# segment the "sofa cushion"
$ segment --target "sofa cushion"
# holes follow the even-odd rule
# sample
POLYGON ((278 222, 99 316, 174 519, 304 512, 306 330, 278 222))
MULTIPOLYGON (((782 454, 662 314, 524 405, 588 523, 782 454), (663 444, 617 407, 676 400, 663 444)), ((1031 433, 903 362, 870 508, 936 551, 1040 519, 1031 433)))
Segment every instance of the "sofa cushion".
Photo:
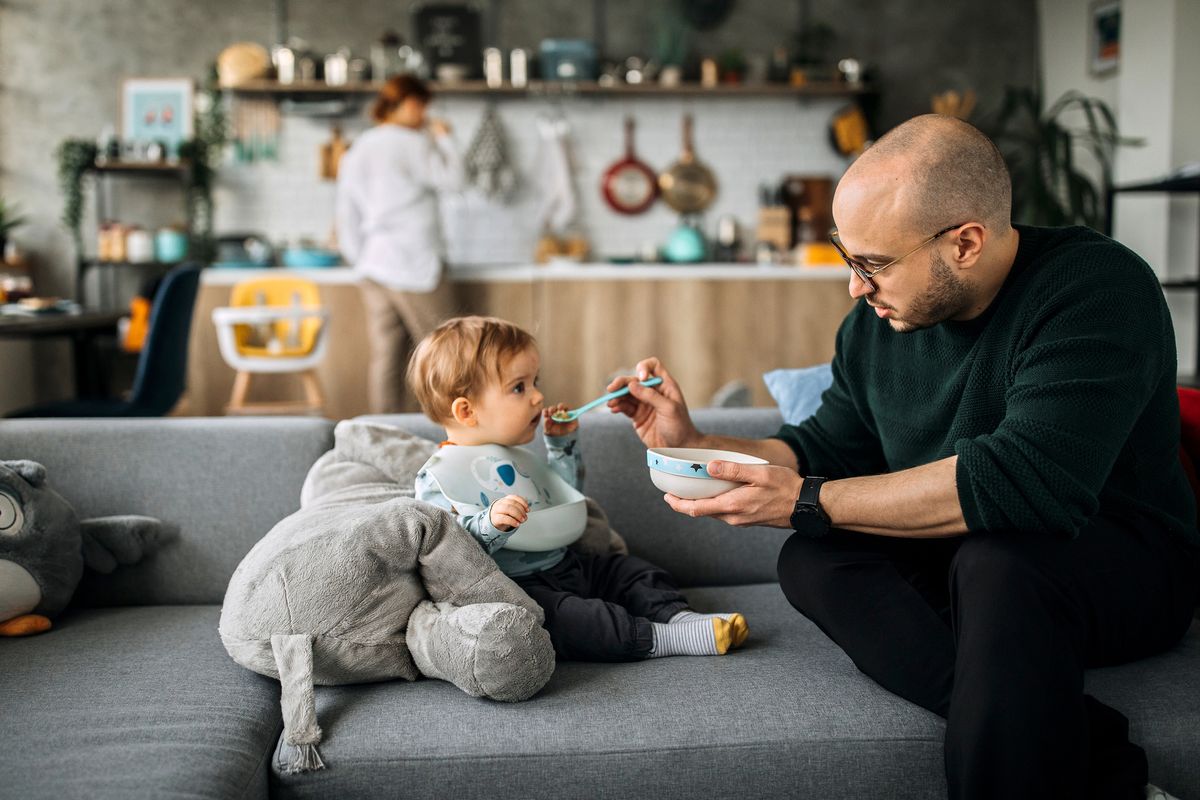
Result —
POLYGON ((221 603, 230 576, 243 556, 276 522, 299 508, 300 489, 311 463, 332 446, 332 422, 313 418, 263 419, 217 419, 53 420, 12 420, 0 422, 0 452, 7 458, 33 459, 48 467, 48 483, 74 505, 81 517, 138 513, 164 520, 173 539, 145 561, 104 576, 86 573, 75 595, 75 605, 91 606, 168 603, 221 603))
MULTIPOLYGON (((291 750, 281 743, 273 761, 272 793, 291 798, 403 795, 408 798, 468 798, 651 797, 656 798, 734 797, 945 798, 941 719, 885 691, 859 672, 846 655, 784 600, 777 584, 687 590, 696 608, 743 611, 752 629, 745 648, 720 658, 669 658, 622 665, 562 663, 542 693, 526 703, 507 705, 469 698, 441 681, 317 688, 317 706, 326 730, 322 753, 330 769, 297 777, 281 773, 291 750)), ((1200 627, 1197 623, 1183 643, 1170 653, 1131 665, 1089 672, 1088 689, 1130 717, 1133 736, 1148 749, 1152 779, 1182 797, 1200 796, 1200 687, 1194 678, 1200 667, 1200 627)))
MULTIPOLYGON (((597 500, 606 512, 613 529, 624 536, 632 552, 670 571, 681 585, 732 585, 775 581, 777 553, 790 531, 764 528, 734 528, 713 519, 689 519, 671 510, 650 480, 645 461, 645 450, 627 418, 601 410, 584 416, 580 429, 580 446, 587 474, 582 491, 597 500)), ((702 409, 691 412, 701 431, 750 438, 761 438, 776 433, 783 422, 777 409, 702 409)), ((400 427, 439 442, 444 436, 443 430, 419 414, 363 417, 400 427)), ((533 448, 543 448, 540 436, 533 448)))
POLYGON ((177 606, 79 610, 60 617, 51 632, 30 638, 0 639, 0 732, 0 795, 17 798, 158 798, 184 795, 201 798, 266 797, 269 759, 281 731, 278 684, 239 667, 228 658, 217 636, 218 606, 177 606))
POLYGON ((810 367, 795 369, 776 369, 763 374, 762 378, 771 396, 779 408, 784 421, 791 425, 797 425, 815 413, 821 405, 823 393, 832 385, 832 370, 830 362, 810 367))
POLYGON ((742 650, 720 658, 669 658, 619 665, 562 662, 542 694, 521 704, 507 705, 473 699, 438 681, 317 688, 317 703, 325 733, 322 751, 329 770, 295 777, 280 772, 291 751, 282 744, 273 762, 272 794, 295 798, 401 795, 414 798, 652 797, 656 798, 741 797, 937 798, 945 795, 941 777, 942 723, 936 716, 895 698, 858 673, 844 653, 785 602, 776 584, 692 590, 688 596, 698 608, 741 610, 749 620, 752 636, 742 650))

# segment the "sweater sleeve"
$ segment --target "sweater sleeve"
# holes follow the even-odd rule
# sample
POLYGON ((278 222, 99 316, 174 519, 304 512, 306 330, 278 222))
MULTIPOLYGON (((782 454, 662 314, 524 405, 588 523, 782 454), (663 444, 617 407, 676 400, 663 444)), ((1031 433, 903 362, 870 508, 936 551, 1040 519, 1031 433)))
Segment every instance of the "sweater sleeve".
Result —
POLYGON ((846 321, 837 333, 836 354, 832 362, 832 384, 822 395, 820 405, 815 413, 798 425, 784 425, 772 438, 778 438, 790 446, 796 455, 801 475, 817 475, 831 479, 877 474, 887 470, 879 437, 863 401, 853 396, 844 355, 853 344, 847 344, 850 321, 846 321))
POLYGON ((345 162, 351 159, 344 158, 342 168, 339 172, 335 203, 335 220, 336 232, 339 249, 349 264, 356 264, 362 251, 363 237, 363 223, 362 214, 355 196, 350 176, 352 171, 345 162))
POLYGON ((990 434, 956 441, 958 494, 966 522, 970 530, 1017 529, 1073 537, 1099 506, 1099 495, 1139 416, 1167 368, 1164 335, 1169 326, 1158 290, 1143 281, 1138 286, 1087 285, 1076 282, 1050 299, 1026 326, 1019 351, 1012 357, 1003 422, 990 434))
POLYGON ((414 171, 421 182, 440 192, 456 192, 462 190, 465 182, 465 173, 462 156, 451 134, 430 135, 424 153, 414 166, 414 171))

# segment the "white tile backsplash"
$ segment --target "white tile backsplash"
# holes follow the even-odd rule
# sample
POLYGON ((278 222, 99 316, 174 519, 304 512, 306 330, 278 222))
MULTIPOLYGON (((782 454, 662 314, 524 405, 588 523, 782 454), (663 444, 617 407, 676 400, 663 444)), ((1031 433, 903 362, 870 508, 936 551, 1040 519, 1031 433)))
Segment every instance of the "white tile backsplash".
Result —
MULTIPOLYGON (((443 198, 443 218, 450 261, 454 263, 517 263, 529 261, 541 230, 543 140, 537 129, 537 116, 561 112, 570 125, 569 143, 578 210, 577 217, 597 257, 633 255, 644 242, 663 243, 679 216, 660 201, 640 216, 624 216, 609 210, 600 192, 600 179, 606 168, 624 154, 622 118, 631 114, 637 121, 636 147, 639 157, 660 172, 676 160, 681 152, 681 117, 685 112, 694 115, 696 153, 718 177, 719 193, 716 202, 704 215, 704 227, 711 235, 718 217, 728 212, 740 221, 744 237, 753 235, 760 182, 776 184, 785 173, 841 176, 847 162, 830 147, 827 130, 830 116, 846 102, 841 99, 803 99, 788 97, 714 97, 710 98, 586 97, 558 99, 530 97, 494 101, 508 138, 508 151, 521 176, 521 190, 509 206, 489 202, 473 190, 443 198)), ((324 241, 332 230, 335 184, 318 179, 318 147, 329 139, 332 120, 289 116, 283 117, 278 161, 240 164, 231 161, 222 168, 215 198, 217 232, 259 231, 277 242, 305 237, 324 241)), ((488 99, 471 97, 436 98, 430 114, 447 118, 464 153, 478 126, 488 99)), ((365 118, 341 121, 346 136, 351 138, 368 125, 365 118)))

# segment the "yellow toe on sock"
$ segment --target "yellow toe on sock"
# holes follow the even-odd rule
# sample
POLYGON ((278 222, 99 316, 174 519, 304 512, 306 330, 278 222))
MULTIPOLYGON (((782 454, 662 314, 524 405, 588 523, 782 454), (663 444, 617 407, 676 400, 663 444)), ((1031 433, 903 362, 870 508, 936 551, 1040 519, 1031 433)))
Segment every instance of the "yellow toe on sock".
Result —
POLYGON ((726 654, 733 644, 734 636, 734 632, 732 624, 724 619, 719 617, 713 617, 712 621, 717 654, 726 654))
POLYGON ((729 616, 729 621, 732 631, 732 647, 736 648, 741 646, 747 640, 749 633, 749 628, 744 616, 739 613, 734 613, 729 616))

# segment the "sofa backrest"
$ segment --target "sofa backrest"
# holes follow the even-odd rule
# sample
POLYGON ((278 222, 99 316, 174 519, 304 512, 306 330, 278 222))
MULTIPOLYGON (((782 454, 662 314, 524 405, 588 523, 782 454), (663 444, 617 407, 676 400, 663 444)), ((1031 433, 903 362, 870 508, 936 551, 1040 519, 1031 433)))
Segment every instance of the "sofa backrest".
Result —
MULTIPOLYGON (((722 585, 776 581, 777 553, 791 531, 762 528, 736 528, 711 519, 685 517, 671 510, 662 499, 662 493, 651 482, 645 459, 645 450, 627 418, 600 410, 581 419, 580 441, 586 472, 583 493, 596 499, 608 514, 612 527, 627 539, 631 552, 669 570, 681 586, 722 585)), ((779 411, 773 409, 704 409, 693 411, 693 417, 701 431, 759 439, 777 432, 782 422, 779 411)), ((392 424, 437 442, 444 438, 444 431, 419 414, 373 416, 364 418, 392 424)), ((535 449, 542 451, 540 436, 535 449)))
POLYGON ((279 520, 298 509, 301 485, 312 463, 333 445, 332 422, 313 418, 118 419, 114 420, 33 419, 0 421, 0 459, 31 459, 46 465, 49 485, 65 497, 82 517, 139 514, 160 518, 174 539, 142 563, 101 576, 87 572, 75 595, 75 605, 205 604, 220 603, 232 573, 245 554, 279 520))

